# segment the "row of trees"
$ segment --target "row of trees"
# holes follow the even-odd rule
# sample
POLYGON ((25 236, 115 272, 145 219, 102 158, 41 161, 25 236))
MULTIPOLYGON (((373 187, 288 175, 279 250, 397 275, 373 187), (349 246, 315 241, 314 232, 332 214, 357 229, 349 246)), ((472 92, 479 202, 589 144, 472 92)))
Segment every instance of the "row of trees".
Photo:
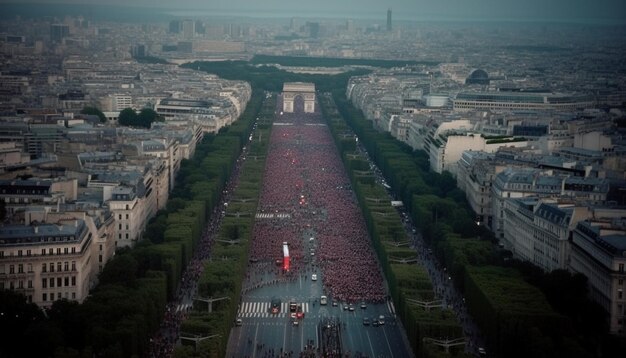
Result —
POLYGON ((311 82, 316 84, 316 90, 325 92, 341 88, 345 89, 349 78, 353 76, 362 75, 370 71, 361 69, 330 76, 328 75, 319 75, 296 73, 289 72, 279 69, 271 64, 253 65, 246 61, 204 62, 199 61, 182 65, 182 67, 200 70, 215 74, 222 78, 233 80, 241 80, 249 82, 253 88, 274 92, 282 92, 284 82, 311 82))
MULTIPOLYGON (((463 193, 456 188, 455 180, 449 173, 439 174, 430 172, 426 152, 416 151, 387 134, 376 131, 362 113, 349 103, 343 91, 333 91, 333 98, 340 113, 381 170, 396 195, 403 201, 413 220, 439 260, 444 263, 458 288, 464 293, 469 310, 483 332, 495 356, 518 357, 538 356, 553 357, 575 357, 612 356, 618 346, 606 340, 606 327, 599 322, 597 307, 586 298, 585 277, 556 272, 561 280, 560 287, 563 292, 575 293, 582 312, 574 310, 567 301, 573 299, 557 293, 546 282, 555 282, 544 274, 539 274, 534 270, 521 270, 518 263, 514 268, 496 248, 492 234, 473 223, 473 213, 467 204, 463 193), (571 307, 567 311, 560 307, 571 307)), ((402 288, 408 283, 404 279, 392 293, 398 306, 403 307, 402 296, 408 293, 402 288)), ((377 249, 384 268, 391 254, 378 244, 377 249)), ((414 343, 413 317, 405 316, 405 324, 414 343)), ((398 280, 399 275, 393 270, 385 269, 391 285, 398 280)), ((372 238, 382 235, 379 226, 370 224, 375 230, 372 238)), ((367 207, 372 203, 367 201, 364 210, 366 218, 372 217, 367 207)), ((350 144, 343 140, 338 143, 340 148, 349 148, 350 144)))
POLYGON ((252 236, 252 231, 263 175, 270 136, 271 122, 275 108, 275 99, 264 101, 259 117, 254 141, 250 142, 246 161, 241 166, 238 186, 233 193, 229 205, 224 208, 225 213, 215 241, 212 247, 211 260, 205 264, 203 273, 198 281, 198 295, 203 297, 226 298, 213 304, 212 312, 208 312, 206 304, 202 302, 196 302, 187 320, 183 323, 180 331, 205 337, 210 336, 215 337, 199 342, 198 347, 188 346, 177 347, 174 354, 176 358, 189 357, 224 357, 229 335, 235 318, 248 261, 248 251, 252 236))
POLYGON ((223 129, 219 135, 207 135, 197 147, 194 157, 190 160, 183 160, 175 188, 165 210, 160 211, 148 225, 143 239, 132 249, 119 249, 114 258, 108 262, 99 277, 99 284, 82 304, 63 300, 56 301, 46 315, 33 304, 26 304, 24 296, 17 296, 7 290, 0 293, 0 312, 9 314, 0 314, 0 332, 5 342, 0 347, 0 355, 4 357, 45 356, 68 357, 122 357, 141 356, 147 353, 150 338, 159 327, 167 301, 173 297, 179 285, 182 273, 196 247, 210 212, 216 205, 242 148, 250 133, 263 99, 262 94, 255 91, 242 117, 230 127, 223 129))
MULTIPOLYGON (((165 121, 163 117, 158 115, 157 112, 150 108, 143 108, 137 113, 133 108, 124 108, 119 114, 118 123, 123 126, 150 128, 153 122, 160 122, 165 121)), ((101 123, 105 123, 107 120, 103 112, 95 107, 87 106, 82 109, 80 113, 82 114, 99 116, 98 117, 101 123)))

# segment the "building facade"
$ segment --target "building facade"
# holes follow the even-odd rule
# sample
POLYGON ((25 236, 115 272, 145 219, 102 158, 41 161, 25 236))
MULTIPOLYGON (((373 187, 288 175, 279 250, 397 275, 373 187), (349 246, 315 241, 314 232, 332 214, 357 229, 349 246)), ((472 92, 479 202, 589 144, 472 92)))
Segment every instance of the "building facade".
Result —
POLYGON ((604 308, 609 315, 609 325, 611 333, 622 335, 626 334, 626 317, 625 313, 626 301, 625 290, 626 270, 626 224, 622 218, 615 221, 583 221, 578 223, 572 235, 572 255, 570 269, 574 272, 583 274, 587 277, 590 290, 590 297, 604 308))
POLYGON ((81 302, 87 297, 90 286, 92 251, 93 234, 83 220, 73 219, 52 224, 30 225, 13 225, 0 227, 0 289, 10 289, 25 295, 28 301, 43 307, 49 307, 53 301, 63 298, 81 302))

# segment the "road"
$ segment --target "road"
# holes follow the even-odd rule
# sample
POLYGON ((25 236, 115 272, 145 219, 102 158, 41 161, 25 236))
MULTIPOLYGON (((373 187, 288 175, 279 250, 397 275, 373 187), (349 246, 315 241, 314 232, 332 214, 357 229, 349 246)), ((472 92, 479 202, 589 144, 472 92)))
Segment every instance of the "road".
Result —
POLYGON ((335 307, 330 299, 327 305, 321 306, 319 300, 322 293, 321 274, 317 273, 318 281, 311 281, 314 260, 307 264, 307 273, 294 277, 285 277, 279 267, 272 267, 271 263, 253 264, 254 271, 261 273, 251 276, 253 282, 257 282, 259 277, 263 278, 262 284, 258 284, 245 295, 240 304, 238 315, 242 324, 233 328, 229 340, 227 357, 265 357, 270 355, 272 348, 278 356, 282 350, 297 356, 305 350, 305 346, 312 341, 316 351, 320 344, 318 325, 326 318, 336 318, 341 326, 342 351, 352 357, 407 357, 411 356, 402 337, 404 333, 396 318, 390 301, 380 304, 366 304, 366 308, 361 308, 359 303, 352 305, 354 310, 350 311, 348 303, 337 302, 335 307), (303 307, 304 319, 293 319, 289 310, 289 302, 294 302, 303 307), (269 311, 272 298, 281 298, 281 308, 279 313, 273 314, 269 311), (364 327, 363 318, 367 317, 370 321, 377 320, 380 315, 384 315, 384 325, 374 327, 371 323, 364 327), (297 321, 299 325, 294 325, 292 321, 297 321))
POLYGON ((238 324, 231 329, 226 357, 400 357, 413 357, 402 326, 396 317, 393 306, 389 300, 377 261, 371 250, 364 248, 371 243, 367 236, 364 221, 349 215, 360 215, 354 195, 350 191, 348 179, 329 132, 319 112, 312 114, 282 114, 279 99, 276 122, 272 134, 259 210, 255 218, 254 239, 249 263, 237 314, 238 324), (288 241, 293 255, 290 270, 285 270, 279 258, 283 241, 288 241), (303 309, 304 317, 299 319, 291 316, 290 301, 303 309), (347 302, 334 302, 330 292, 353 302, 352 308, 347 302), (271 302, 280 300, 279 312, 271 313, 271 302), (328 305, 320 305, 320 296, 328 294, 328 305), (354 297, 369 297, 364 307, 354 297), (337 265, 346 262, 345 258, 360 258, 347 265, 337 265), (372 325, 372 321, 384 321, 379 325, 372 325), (334 253, 345 252, 348 256, 339 256, 334 253), (334 283, 334 287, 325 287, 329 282, 334 283), (371 322, 365 326, 364 318, 371 322), (365 276, 360 269, 368 270, 365 276), (334 276, 324 277, 325 273, 334 276))

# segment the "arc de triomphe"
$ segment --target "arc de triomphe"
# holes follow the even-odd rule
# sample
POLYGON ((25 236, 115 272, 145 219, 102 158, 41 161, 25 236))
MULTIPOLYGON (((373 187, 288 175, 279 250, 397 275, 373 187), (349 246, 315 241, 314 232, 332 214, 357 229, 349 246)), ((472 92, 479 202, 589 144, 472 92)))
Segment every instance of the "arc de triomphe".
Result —
POLYGON ((294 100, 299 94, 304 100, 304 113, 313 113, 315 110, 315 87, 314 83, 296 82, 285 82, 283 88, 283 112, 290 113, 294 112, 294 100))

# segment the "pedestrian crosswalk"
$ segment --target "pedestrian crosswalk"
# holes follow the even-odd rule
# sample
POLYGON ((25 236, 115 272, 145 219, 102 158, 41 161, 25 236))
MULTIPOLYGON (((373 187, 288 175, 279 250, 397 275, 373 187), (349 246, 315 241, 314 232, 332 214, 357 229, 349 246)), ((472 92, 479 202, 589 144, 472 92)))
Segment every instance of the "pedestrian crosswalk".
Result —
POLYGON ((287 213, 257 213, 255 216, 256 219, 275 219, 273 218, 282 219, 287 219, 291 218, 291 214, 287 213))
MULTIPOLYGON (((270 311, 271 302, 243 302, 240 306, 238 313, 238 317, 252 317, 256 318, 271 317, 290 317, 289 302, 282 302, 281 304, 280 311, 274 315, 270 311)), ((296 303, 302 307, 302 312, 306 314, 309 312, 309 302, 304 302, 302 303, 296 303)))
POLYGON ((178 304, 177 309, 176 307, 176 312, 184 312, 191 309, 193 305, 192 303, 181 303, 183 304, 178 304))

